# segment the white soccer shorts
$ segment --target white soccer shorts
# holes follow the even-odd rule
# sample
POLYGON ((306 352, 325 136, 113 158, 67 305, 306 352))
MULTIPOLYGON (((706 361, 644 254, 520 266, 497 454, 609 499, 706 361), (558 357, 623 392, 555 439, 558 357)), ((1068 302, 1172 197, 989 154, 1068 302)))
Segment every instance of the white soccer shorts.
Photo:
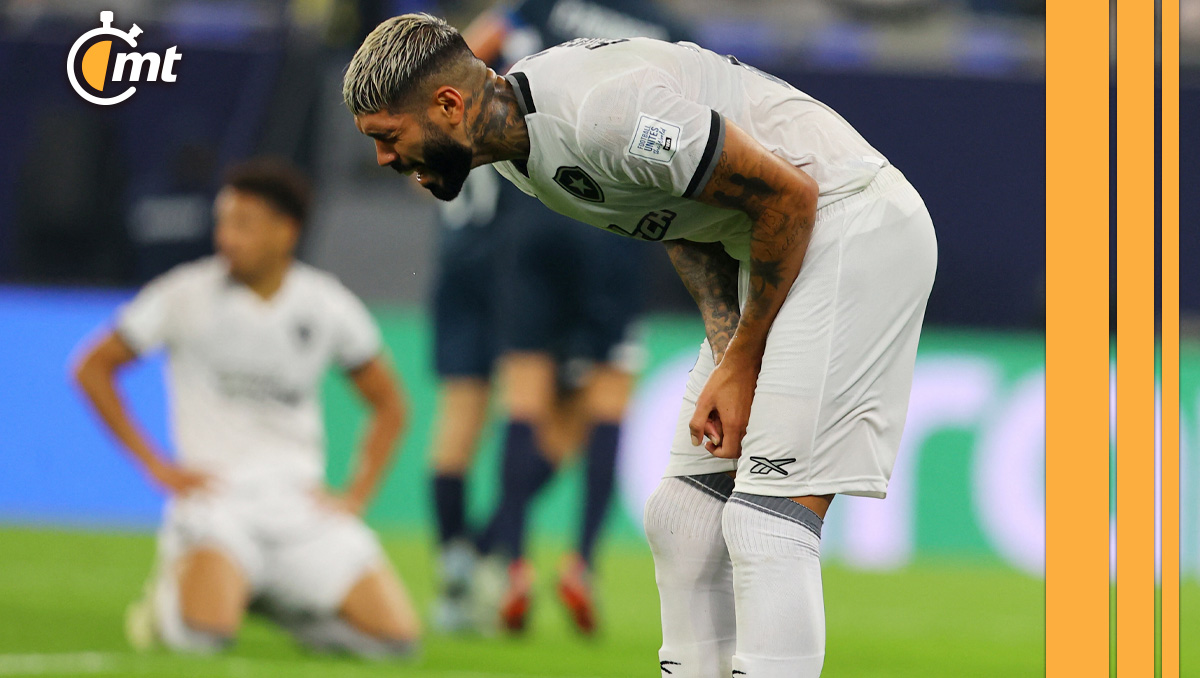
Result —
MULTIPOLYGON (((372 568, 382 562, 382 549, 375 534, 357 517, 323 506, 307 489, 289 487, 206 491, 169 502, 159 534, 157 596, 174 596, 179 558, 196 547, 214 547, 225 553, 239 568, 249 583, 252 598, 263 598, 271 610, 287 614, 302 613, 320 615, 336 613, 352 587, 372 568)), ((160 601, 160 610, 173 608, 169 601, 160 601)))
MULTIPOLYGON (((691 443, 688 425, 703 387, 714 366, 707 340, 701 345, 698 360, 688 379, 665 477, 736 471, 735 491, 766 496, 801 496, 839 493, 883 498, 886 493, 907 411, 919 335, 936 268, 937 248, 933 225, 922 199, 900 171, 888 166, 863 191, 819 209, 812 238, 800 272, 770 330, 740 460, 719 459, 691 443)), ((749 277, 743 266, 743 287, 749 277)))

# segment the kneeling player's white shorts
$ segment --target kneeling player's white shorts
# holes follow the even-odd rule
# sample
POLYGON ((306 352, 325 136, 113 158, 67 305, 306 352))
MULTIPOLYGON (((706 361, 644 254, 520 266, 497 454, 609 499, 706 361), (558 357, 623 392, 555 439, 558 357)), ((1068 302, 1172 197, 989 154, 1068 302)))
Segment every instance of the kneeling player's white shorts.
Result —
MULTIPOLYGON (((887 167, 863 191, 819 209, 811 241, 798 276, 770 330, 740 460, 719 459, 691 443, 688 426, 698 398, 714 366, 710 347, 705 340, 688 381, 665 476, 677 476, 736 471, 736 491, 766 496, 801 496, 839 493, 884 498, 906 416, 921 325, 936 269, 937 249, 933 226, 923 201, 898 169, 887 167)), ((743 291, 749 274, 743 265, 743 291)))
POLYGON ((218 490, 197 493, 168 503, 158 542, 158 579, 155 590, 160 617, 178 604, 170 599, 177 596, 176 587, 181 556, 194 549, 202 547, 218 548, 236 564, 249 584, 252 599, 262 600, 270 610, 285 614, 325 615, 337 612, 349 591, 368 571, 382 562, 382 551, 376 536, 358 517, 324 506, 309 489, 292 487, 218 490))

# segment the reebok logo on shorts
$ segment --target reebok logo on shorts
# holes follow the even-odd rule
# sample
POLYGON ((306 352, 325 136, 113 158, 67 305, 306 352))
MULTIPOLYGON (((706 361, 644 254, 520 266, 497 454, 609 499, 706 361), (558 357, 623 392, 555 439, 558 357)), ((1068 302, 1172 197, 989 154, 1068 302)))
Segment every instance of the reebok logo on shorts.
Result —
POLYGON ((749 457, 754 464, 749 471, 753 474, 768 475, 773 472, 777 472, 784 476, 789 475, 788 471, 782 467, 796 461, 796 458, 791 458, 772 460, 761 457, 749 457))
POLYGON ((662 672, 667 675, 673 675, 671 670, 666 667, 671 666, 681 666, 681 663, 679 662, 667 660, 661 660, 660 663, 660 668, 662 672))

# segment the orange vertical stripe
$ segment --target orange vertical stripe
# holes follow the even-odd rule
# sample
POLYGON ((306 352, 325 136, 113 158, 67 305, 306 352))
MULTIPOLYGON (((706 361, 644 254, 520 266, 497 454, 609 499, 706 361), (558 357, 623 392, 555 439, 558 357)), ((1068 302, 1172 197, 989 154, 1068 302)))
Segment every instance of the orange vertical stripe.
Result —
POLYGON ((1109 3, 1056 1, 1047 3, 1047 418, 1046 500, 1047 510, 1046 665, 1048 678, 1109 675, 1109 619, 1109 317, 1108 280, 1109 90, 1109 3))
POLYGON ((1161 328, 1162 332, 1161 353, 1161 484, 1161 553, 1162 563, 1161 588, 1161 678, 1179 678, 1180 479, 1179 336, 1179 3, 1166 0, 1162 3, 1161 26, 1161 73, 1162 105, 1161 134, 1161 246, 1162 258, 1161 281, 1161 328))
POLYGON ((1117 4, 1117 420, 1116 432, 1117 552, 1116 615, 1117 675, 1121 678, 1154 676, 1154 583, 1154 447, 1155 343, 1154 264, 1155 92, 1155 3, 1138 0, 1120 0, 1117 4))
POLYGON ((112 44, 111 40, 94 44, 84 54, 81 67, 85 81, 96 90, 100 91, 104 90, 112 44))

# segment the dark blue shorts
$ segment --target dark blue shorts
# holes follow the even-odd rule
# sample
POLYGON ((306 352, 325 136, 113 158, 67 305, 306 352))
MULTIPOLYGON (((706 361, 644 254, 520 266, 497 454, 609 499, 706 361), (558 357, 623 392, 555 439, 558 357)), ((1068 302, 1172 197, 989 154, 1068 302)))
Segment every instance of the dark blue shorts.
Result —
POLYGON ((612 234, 561 216, 522 194, 522 206, 505 214, 497 232, 503 238, 506 255, 497 267, 500 278, 500 342, 504 351, 548 352, 563 360, 579 358, 601 363, 612 362, 611 351, 626 341, 633 322, 640 311, 640 274, 647 244, 612 234))
POLYGON ((435 368, 440 377, 467 377, 488 378, 498 351, 494 262, 496 258, 491 243, 490 229, 474 226, 466 226, 456 230, 442 229, 439 245, 439 268, 433 291, 433 309, 435 368))
POLYGON ((439 257, 441 265, 435 286, 434 307, 436 368, 440 376, 487 376, 497 354, 510 351, 550 353, 559 361, 578 359, 602 363, 614 362, 614 350, 629 340, 631 326, 640 312, 640 277, 648 244, 624 238, 562 217, 503 180, 495 219, 488 225, 443 229, 439 257))

